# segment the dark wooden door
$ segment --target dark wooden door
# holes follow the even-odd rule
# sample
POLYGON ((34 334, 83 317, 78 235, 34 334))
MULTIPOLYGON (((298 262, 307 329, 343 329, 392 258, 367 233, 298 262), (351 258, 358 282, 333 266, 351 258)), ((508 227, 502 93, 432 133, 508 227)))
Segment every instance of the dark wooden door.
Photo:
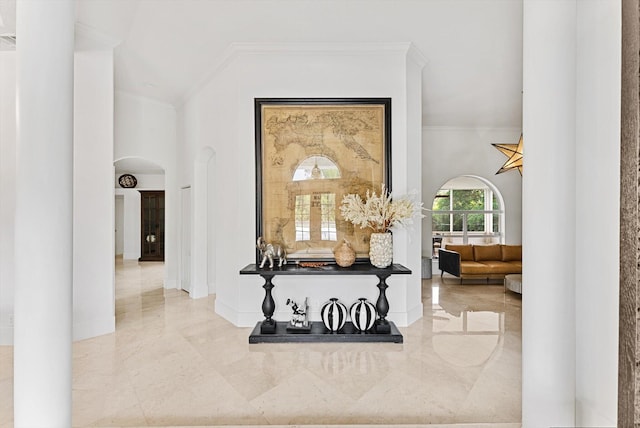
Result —
POLYGON ((141 256, 138 261, 164 261, 164 247, 165 225, 164 213, 165 209, 165 199, 164 191, 140 191, 141 195, 141 256))

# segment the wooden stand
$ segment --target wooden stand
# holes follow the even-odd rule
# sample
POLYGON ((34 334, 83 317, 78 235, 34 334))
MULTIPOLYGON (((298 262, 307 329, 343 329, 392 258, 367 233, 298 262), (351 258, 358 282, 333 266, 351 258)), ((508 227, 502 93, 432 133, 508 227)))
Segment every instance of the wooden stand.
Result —
POLYGON ((300 267, 296 265, 286 265, 280 268, 259 268, 254 264, 249 264, 240 271, 240 275, 260 275, 265 281, 263 287, 265 291, 262 307, 265 320, 257 324, 249 338, 249 343, 298 342, 387 342, 402 343, 403 337, 393 322, 386 320, 389 309, 389 304, 386 294, 387 285, 386 281, 389 276, 396 274, 411 274, 411 270, 399 264, 394 264, 387 268, 376 268, 369 264, 356 264, 344 269, 336 265, 329 265, 318 267, 300 267), (378 317, 371 332, 362 333, 356 330, 351 323, 347 323, 341 331, 334 333, 329 332, 321 322, 313 322, 310 331, 287 331, 287 322, 277 322, 271 318, 275 310, 275 303, 272 296, 273 282, 273 277, 279 275, 375 275, 379 281, 377 285, 379 294, 376 304, 378 317))

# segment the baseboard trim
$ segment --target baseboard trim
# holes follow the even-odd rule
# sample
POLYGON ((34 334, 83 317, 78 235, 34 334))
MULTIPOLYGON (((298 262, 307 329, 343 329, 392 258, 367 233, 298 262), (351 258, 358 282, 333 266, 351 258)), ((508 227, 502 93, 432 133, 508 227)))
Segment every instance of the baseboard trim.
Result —
POLYGON ((216 298, 215 303, 215 312, 222 317, 231 323, 235 326, 239 326, 237 321, 237 311, 230 306, 221 301, 219 298, 216 298))
POLYGON ((164 282, 164 288, 167 289, 177 289, 179 288, 179 284, 178 280, 170 279, 165 279, 164 282))
POLYGON ((409 310, 407 312, 407 323, 406 327, 412 324, 423 317, 423 312, 424 308, 422 302, 421 302, 409 310))
POLYGON ((14 331, 13 327, 9 326, 2 326, 4 327, 0 327, 0 345, 13 345, 14 341, 14 331))
MULTIPOLYGON (((103 319, 94 319, 82 322, 73 323, 73 341, 77 341, 115 332, 115 316, 111 316, 103 319)), ((0 345, 14 345, 14 331, 13 327, 2 326, 4 327, 0 327, 0 345)))
POLYGON ((73 340, 76 341, 90 338, 112 333, 115 332, 115 315, 110 317, 92 319, 73 323, 73 340))

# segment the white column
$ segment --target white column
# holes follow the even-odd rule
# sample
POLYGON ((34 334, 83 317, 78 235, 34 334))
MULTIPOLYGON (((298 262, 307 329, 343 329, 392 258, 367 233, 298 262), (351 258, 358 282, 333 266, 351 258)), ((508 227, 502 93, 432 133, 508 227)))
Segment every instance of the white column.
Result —
POLYGON ((574 426, 575 417, 576 351, 575 267, 576 169, 576 0, 525 0, 523 12, 523 128, 524 150, 523 191, 523 283, 524 287, 522 333, 523 340, 522 393, 523 427, 574 426))
POLYGON ((620 242, 620 150, 621 84, 621 34, 622 4, 620 0, 577 1, 577 96, 576 173, 576 360, 576 426, 624 426, 624 422, 618 423, 618 369, 620 242))
POLYGON ((71 426, 72 350, 72 272, 73 96, 73 71, 75 2, 71 0, 32 0, 17 2, 17 81, 18 127, 15 235, 15 327, 14 356, 14 413, 15 427, 52 427, 71 426))

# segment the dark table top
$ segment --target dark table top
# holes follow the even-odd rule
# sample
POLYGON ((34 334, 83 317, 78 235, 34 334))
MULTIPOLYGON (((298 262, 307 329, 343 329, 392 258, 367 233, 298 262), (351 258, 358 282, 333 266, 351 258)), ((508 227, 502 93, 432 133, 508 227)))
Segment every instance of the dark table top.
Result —
POLYGON ((344 268, 334 264, 329 264, 317 267, 302 267, 296 264, 290 264, 280 267, 275 266, 272 270, 268 267, 260 268, 255 264, 250 264, 239 271, 240 275, 259 275, 263 276, 288 275, 381 275, 412 274, 411 270, 400 264, 393 264, 386 268, 377 268, 368 263, 357 263, 349 267, 344 268))

